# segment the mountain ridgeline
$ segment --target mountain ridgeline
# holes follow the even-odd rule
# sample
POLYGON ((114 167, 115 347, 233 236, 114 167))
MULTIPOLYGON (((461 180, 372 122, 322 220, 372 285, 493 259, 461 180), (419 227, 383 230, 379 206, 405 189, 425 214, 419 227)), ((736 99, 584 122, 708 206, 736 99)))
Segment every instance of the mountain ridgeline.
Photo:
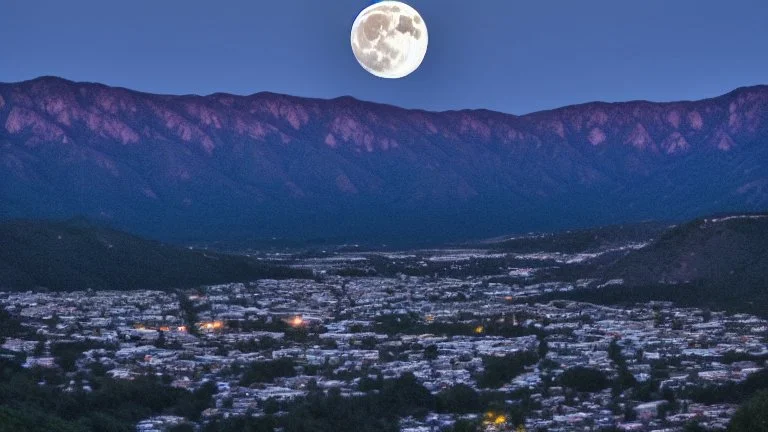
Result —
POLYGON ((487 237, 511 232, 548 231, 649 220, 682 220, 719 212, 760 211, 768 207, 768 86, 742 88, 719 97, 695 102, 655 103, 648 102, 592 103, 521 116, 485 111, 426 112, 364 102, 347 97, 330 100, 309 99, 266 93, 240 97, 228 94, 168 96, 46 77, 20 83, 0 84, 0 218, 69 218, 81 215, 130 232, 165 240, 212 240, 338 238, 387 241, 440 241, 487 237))
POLYGON ((77 220, 62 222, 38 221, 14 221, 0 224, 0 290, 43 289, 58 290, 106 289, 122 290, 133 289, 167 289, 192 287, 198 285, 251 280, 262 278, 312 277, 311 272, 283 267, 266 265, 246 256, 238 256, 171 246, 77 220))

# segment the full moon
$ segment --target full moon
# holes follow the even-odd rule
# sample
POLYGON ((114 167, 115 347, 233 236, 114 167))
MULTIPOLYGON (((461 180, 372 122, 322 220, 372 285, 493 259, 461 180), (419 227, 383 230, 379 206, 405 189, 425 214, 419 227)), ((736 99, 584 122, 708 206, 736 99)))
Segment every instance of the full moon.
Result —
POLYGON ((351 30, 351 43, 353 52, 357 60, 363 68, 372 74, 382 78, 402 78, 414 72, 420 65, 425 57, 428 45, 428 34, 426 25, 423 19, 417 11, 407 4, 397 1, 381 1, 370 6, 363 10, 356 19, 351 30))

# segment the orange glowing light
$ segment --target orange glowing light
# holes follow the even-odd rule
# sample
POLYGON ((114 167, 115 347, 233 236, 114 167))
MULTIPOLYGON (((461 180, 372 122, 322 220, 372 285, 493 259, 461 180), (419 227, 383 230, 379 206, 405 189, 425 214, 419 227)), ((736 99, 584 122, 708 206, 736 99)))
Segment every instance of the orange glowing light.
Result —
POLYGON ((290 321, 290 325, 294 327, 298 327, 303 325, 304 323, 304 321, 302 317, 300 316, 296 316, 290 321))
POLYGON ((161 331, 167 332, 171 330, 170 329, 169 326, 162 326, 158 329, 161 331))
POLYGON ((221 321, 213 321, 211 322, 202 322, 197 325, 200 327, 206 330, 218 330, 223 328, 225 324, 221 321))

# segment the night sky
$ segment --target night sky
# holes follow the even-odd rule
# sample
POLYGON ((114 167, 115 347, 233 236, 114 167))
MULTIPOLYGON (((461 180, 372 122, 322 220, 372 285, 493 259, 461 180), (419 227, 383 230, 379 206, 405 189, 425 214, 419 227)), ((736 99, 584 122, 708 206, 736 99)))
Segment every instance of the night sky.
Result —
POLYGON ((327 98, 349 95, 362 99, 430 110, 485 108, 518 114, 593 100, 616 101, 642 99, 661 101, 713 97, 741 86, 768 83, 768 0, 412 0, 408 2, 422 14, 429 28, 430 48, 422 67, 406 79, 394 81, 375 78, 359 67, 349 47, 349 31, 357 13, 370 4, 370 0, 216 0, 0 0, 0 81, 13 82, 51 74, 79 81, 94 81, 151 92, 207 94, 217 92, 248 94, 263 91, 327 98))

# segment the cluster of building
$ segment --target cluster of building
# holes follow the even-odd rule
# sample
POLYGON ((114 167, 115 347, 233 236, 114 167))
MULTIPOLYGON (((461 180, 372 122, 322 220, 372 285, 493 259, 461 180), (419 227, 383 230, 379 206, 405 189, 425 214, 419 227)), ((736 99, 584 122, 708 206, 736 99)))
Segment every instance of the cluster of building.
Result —
MULTIPOLYGON (((208 382, 216 383, 215 405, 204 412, 202 422, 216 417, 258 416, 277 411, 280 402, 301 398, 311 391, 336 389, 346 397, 359 396, 367 391, 364 382, 412 373, 424 387, 436 394, 462 383, 483 393, 476 378, 483 372, 486 358, 534 352, 540 360, 495 390, 511 395, 507 403, 513 407, 523 393, 526 399, 525 430, 578 431, 614 427, 629 431, 678 431, 693 421, 711 429, 725 428, 737 406, 730 404, 706 405, 687 398, 692 388, 738 383, 766 367, 768 322, 753 316, 680 308, 668 303, 639 304, 632 307, 612 307, 558 300, 542 304, 525 300, 537 294, 570 289, 582 282, 525 284, 526 268, 508 272, 521 279, 519 286, 492 282, 489 277, 448 278, 399 276, 395 278, 326 276, 317 280, 267 280, 204 287, 193 291, 110 291, 53 293, 31 292, 0 293, 0 306, 33 328, 41 340, 6 339, 3 349, 26 353, 26 366, 56 367, 50 345, 68 341, 88 341, 94 344, 77 359, 77 368, 86 373, 97 362, 114 378, 131 379, 144 374, 163 375, 172 386, 193 390, 208 382), (657 383, 644 397, 636 390, 610 387, 590 392, 576 391, 561 384, 559 378, 568 369, 584 367, 600 371, 613 383, 620 369, 608 353, 614 340, 637 387, 657 383), (289 359, 295 373, 282 373, 261 382, 243 379, 249 367, 289 359), (438 324, 468 326, 473 332, 454 334, 428 331, 438 324), (384 323, 407 319, 419 324, 399 331, 384 331, 384 323), (514 336, 485 331, 501 322, 514 336)), ((488 430, 516 430, 503 414, 485 413, 471 415, 431 414, 422 419, 402 419, 403 431, 439 431, 461 418, 475 419, 488 430)), ((169 416, 144 420, 136 427, 142 431, 163 430, 184 420, 169 416)))

